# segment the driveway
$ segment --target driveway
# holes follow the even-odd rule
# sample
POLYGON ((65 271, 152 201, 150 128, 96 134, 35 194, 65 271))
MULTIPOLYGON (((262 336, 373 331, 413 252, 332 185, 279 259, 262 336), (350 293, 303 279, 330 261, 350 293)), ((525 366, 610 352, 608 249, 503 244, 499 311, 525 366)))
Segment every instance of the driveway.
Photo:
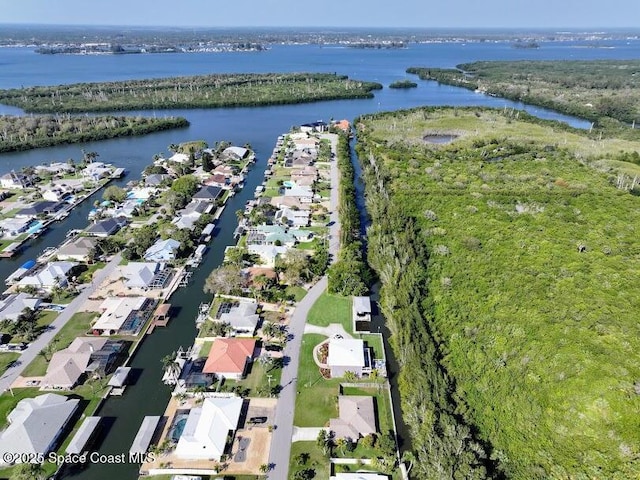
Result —
POLYGON ((304 329, 304 333, 312 333, 324 335, 328 337, 344 338, 349 339, 353 338, 352 335, 346 332, 342 324, 333 323, 325 327, 315 326, 317 325, 306 324, 304 329))
POLYGON ((293 426, 293 433, 292 442, 303 441, 316 441, 319 435, 320 431, 325 429, 321 427, 299 427, 293 426))
POLYGON ((81 291, 81 292, 76 298, 71 301, 60 315, 57 316, 48 329, 44 332, 25 349, 11 367, 7 369, 0 379, 0 392, 4 392, 9 388, 24 369, 53 338, 56 334, 84 304, 96 289, 118 266, 121 260, 121 254, 117 253, 105 267, 94 274, 94 281, 81 291))

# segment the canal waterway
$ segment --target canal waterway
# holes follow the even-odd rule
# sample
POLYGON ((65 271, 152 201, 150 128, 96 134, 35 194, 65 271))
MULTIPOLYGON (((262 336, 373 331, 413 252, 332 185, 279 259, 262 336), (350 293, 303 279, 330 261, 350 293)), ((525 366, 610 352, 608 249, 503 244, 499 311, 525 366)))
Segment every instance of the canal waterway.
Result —
MULTIPOLYGON (((236 225, 235 211, 242 208, 262 180, 267 160, 278 135, 295 125, 320 119, 345 118, 351 120, 361 114, 427 105, 485 106, 523 108, 522 104, 416 79, 419 88, 405 90, 384 88, 371 99, 334 101, 298 105, 208 110, 186 110, 125 112, 130 115, 181 115, 192 123, 184 129, 155 133, 141 137, 116 139, 6 154, 0 154, 0 173, 30 165, 81 158, 81 149, 99 152, 99 160, 126 167, 130 174, 117 185, 138 178, 155 153, 167 153, 167 145, 202 138, 210 143, 225 139, 239 145, 249 142, 259 158, 249 173, 244 190, 230 199, 219 221, 213 241, 204 261, 193 275, 189 287, 178 290, 170 300, 178 312, 167 328, 157 328, 141 345, 131 363, 138 373, 136 384, 128 388, 124 396, 107 400, 98 414, 110 418, 98 447, 101 453, 127 453, 144 415, 161 415, 169 399, 169 389, 161 383, 162 371, 161 358, 182 346, 190 346, 196 333, 194 322, 200 302, 211 300, 202 290, 205 278, 222 261, 224 248, 233 243, 232 235, 236 225)), ((512 49, 508 45, 478 44, 417 45, 405 50, 366 50, 312 46, 277 46, 267 52, 255 53, 95 56, 60 56, 38 55, 27 49, 0 48, 0 89, 40 84, 55 84, 197 74, 214 72, 335 71, 360 79, 389 83, 406 77, 405 68, 413 65, 450 67, 462 62, 485 59, 610 58, 640 58, 640 41, 629 44, 620 42, 612 49, 590 49, 568 44, 549 44, 538 50, 512 49)), ((13 260, 0 259, 0 281, 27 260, 34 258, 46 247, 58 244, 69 229, 86 227, 88 210, 100 192, 73 211, 67 219, 53 225, 45 235, 30 244, 13 260)), ((107 465, 96 465, 68 474, 73 478, 94 480, 137 477, 138 464, 107 465)), ((540 108, 523 106, 531 113, 540 117, 565 121, 579 128, 587 128, 589 123, 540 108)), ((358 204, 363 216, 363 229, 367 223, 363 202, 362 185, 357 184, 358 204)), ((0 105, 0 114, 22 114, 20 109, 0 105)), ((378 316, 379 326, 384 334, 384 325, 378 316)), ((392 373, 398 370, 390 358, 392 373)))

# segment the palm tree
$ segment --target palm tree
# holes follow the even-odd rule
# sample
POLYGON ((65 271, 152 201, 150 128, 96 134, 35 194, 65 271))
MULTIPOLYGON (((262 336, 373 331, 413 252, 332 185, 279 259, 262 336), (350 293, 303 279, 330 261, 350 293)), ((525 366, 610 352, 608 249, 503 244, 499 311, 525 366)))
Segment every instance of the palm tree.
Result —
POLYGON ((407 450, 403 452, 402 457, 402 462, 404 463, 408 463, 409 465, 407 468, 407 475, 409 475, 414 463, 416 460, 416 458, 413 452, 409 450, 407 450))

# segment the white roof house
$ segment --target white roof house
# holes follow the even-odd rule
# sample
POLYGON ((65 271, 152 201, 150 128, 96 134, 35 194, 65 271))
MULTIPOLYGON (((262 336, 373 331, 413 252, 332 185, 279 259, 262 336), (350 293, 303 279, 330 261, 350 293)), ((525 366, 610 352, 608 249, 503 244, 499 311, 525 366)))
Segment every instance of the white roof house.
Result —
POLYGON ((28 229, 29 225, 33 220, 30 218, 8 218, 0 221, 0 231, 2 231, 3 235, 7 237, 15 237, 24 232, 28 229))
POLYGON ((360 376, 365 366, 365 360, 364 341, 359 339, 344 339, 332 338, 329 342, 329 347, 327 363, 331 370, 331 377, 339 377, 344 376, 345 372, 350 371, 360 376))
POLYGON ((295 210, 285 206, 280 208, 275 214, 275 220, 281 223, 285 223, 290 226, 300 227, 301 226, 307 226, 309 223, 311 215, 311 211, 307 210, 297 209, 295 210), (286 222, 283 220, 286 219, 286 222))
POLYGON ((181 214, 172 220, 172 224, 176 225, 177 228, 181 229, 185 229, 192 230, 195 228, 195 224, 202 215, 196 211, 190 211, 192 212, 181 214))
POLYGON ((130 288, 140 288, 145 289, 149 287, 153 281, 156 275, 161 269, 159 263, 153 262, 131 262, 122 267, 122 273, 125 278, 125 285, 130 288))
POLYGON ((99 308, 103 313, 92 327, 94 331, 108 334, 115 333, 122 329, 125 323, 134 311, 140 310, 148 299, 145 297, 109 297, 103 301, 99 308))
POLYGON ((29 308, 33 310, 37 309, 41 302, 41 299, 32 297, 25 293, 18 293, 16 294, 11 294, 2 300, 0 300, 0 321, 7 320, 15 321, 25 308, 29 308))
POLYGON ((86 261, 88 258, 90 253, 97 243, 95 238, 79 236, 74 239, 60 248, 56 253, 57 258, 60 260, 65 260, 86 261))
POLYGON ((183 431, 175 450, 175 455, 180 458, 191 459, 207 459, 219 461, 224 452, 229 432, 236 430, 243 405, 243 399, 239 397, 221 398, 215 398, 207 397, 201 407, 191 409, 183 431))
MULTIPOLYGON (((33 398, 26 398, 18 402, 16 406, 8 415, 9 426, 0 434, 0 459, 4 458, 4 453, 25 454, 45 454, 53 449, 59 436, 75 412, 79 404, 79 399, 69 399, 64 396, 50 393, 33 398)), ((5 463, 3 459, 0 462, 5 463)))
POLYGON ((292 197, 297 198, 303 203, 312 203, 314 194, 312 189, 308 186, 299 186, 295 185, 292 187, 284 189, 283 195, 286 197, 292 197))
POLYGON ((75 262, 63 261, 49 262, 44 268, 35 273, 35 274, 23 277, 18 283, 19 286, 25 286, 29 285, 47 290, 50 290, 56 286, 61 286, 63 287, 67 285, 67 274, 77 263, 75 262))
POLYGON ((149 261, 164 262, 176 259, 176 253, 180 246, 180 242, 170 238, 165 240, 159 240, 145 251, 144 258, 149 261))
POLYGON ((227 148, 223 151, 223 154, 227 156, 232 157, 239 159, 243 159, 244 158, 248 155, 249 151, 248 149, 241 147, 236 146, 232 146, 227 148))
POLYGON ((175 153, 167 160, 174 162, 181 163, 185 163, 189 161, 189 156, 188 154, 180 153, 175 153))
POLYGON ((269 267, 273 267, 276 259, 278 255, 285 255, 289 248, 285 246, 267 245, 247 245, 248 253, 253 254, 259 255, 260 259, 264 262, 264 266, 269 267))
POLYGON ((237 306, 232 306, 229 310, 229 312, 221 314, 219 321, 221 322, 230 324, 234 331, 238 335, 246 335, 253 336, 257 327, 259 320, 259 316, 256 312, 258 306, 256 302, 252 301, 240 301, 237 306))

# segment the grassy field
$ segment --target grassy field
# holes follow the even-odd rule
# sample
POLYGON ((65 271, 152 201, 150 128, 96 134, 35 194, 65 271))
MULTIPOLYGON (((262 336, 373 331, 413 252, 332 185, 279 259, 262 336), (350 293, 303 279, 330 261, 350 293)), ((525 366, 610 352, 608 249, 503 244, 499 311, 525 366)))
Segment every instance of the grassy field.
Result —
POLYGON ((640 122, 640 60, 594 60, 592 61, 503 61, 481 62, 458 65, 457 69, 409 68, 408 72, 417 74, 423 79, 429 79, 474 90, 478 89, 499 96, 551 108, 569 114, 596 121, 606 117, 614 118, 622 122, 640 122))
POLYGON ((347 332, 352 332, 352 325, 351 298, 323 293, 314 304, 310 311, 306 322, 318 326, 327 326, 332 323, 338 323, 342 324, 347 332))
MULTIPOLYGON (((637 478, 640 474, 640 437, 635 426, 640 410, 637 382, 640 377, 640 331, 636 312, 640 309, 637 236, 640 223, 640 200, 619 185, 620 171, 616 158, 622 153, 640 152, 640 143, 616 139, 594 140, 565 127, 488 110, 435 108, 384 114, 360 123, 360 158, 373 158, 390 199, 387 203, 368 190, 369 210, 373 217, 369 257, 383 280, 382 306, 402 365, 401 388, 405 421, 412 427, 414 447, 431 453, 421 456, 415 474, 429 476, 435 464, 456 463, 454 455, 432 450, 436 436, 453 436, 417 410, 425 407, 425 398, 453 379, 456 388, 450 408, 462 416, 494 450, 497 470, 514 479, 561 478, 637 478), (416 291, 424 292, 416 303, 430 332, 408 321, 415 311, 401 308, 416 291), (425 135, 455 135, 458 139, 447 145, 427 144, 425 135), (414 261, 405 245, 425 248, 429 255, 414 261), (392 211, 410 218, 395 225, 392 211), (428 383, 439 374, 445 383, 428 383), (407 283, 415 281, 418 289, 408 290, 407 283)), ((442 397, 429 400, 442 407, 442 397)))
POLYGON ((270 397, 269 380, 267 375, 271 375, 271 387, 279 385, 282 373, 282 369, 277 367, 262 365, 257 359, 252 363, 250 371, 246 378, 239 381, 225 380, 225 388, 236 386, 249 390, 248 396, 257 397, 270 397))
POLYGON ((124 81, 116 82, 75 84, 51 87, 32 87, 20 89, 0 90, 0 102, 22 108, 27 112, 42 113, 109 111, 147 109, 212 108, 288 104, 337 99, 372 98, 372 90, 383 88, 380 84, 351 80, 346 77, 333 74, 309 73, 268 74, 224 74, 124 81))
MULTIPOLYGON (((97 315, 91 312, 80 312, 73 315, 69 321, 65 325, 52 339, 50 355, 57 351, 61 350, 67 347, 76 337, 84 335, 89 329, 91 322, 97 315)), ((49 362, 41 355, 37 355, 34 359, 22 372, 22 376, 41 376, 45 374, 49 362)))
POLYGON ((316 479, 328 479, 330 476, 330 463, 328 458, 324 456, 321 448, 314 442, 292 442, 291 451, 289 473, 289 478, 294 478, 295 472, 305 469, 310 468, 314 470, 316 479), (301 454, 309 456, 303 464, 299 459, 301 454))
POLYGON ((298 385, 299 392, 296 398, 296 406, 294 420, 294 425, 304 427, 320 427, 328 424, 329 419, 337 417, 337 396, 341 379, 324 379, 313 359, 313 348, 327 338, 323 335, 315 334, 304 334, 299 362, 298 385))
POLYGON ((10 364, 19 358, 21 354, 14 352, 4 352, 0 354, 0 374, 2 374, 6 371, 10 364))

